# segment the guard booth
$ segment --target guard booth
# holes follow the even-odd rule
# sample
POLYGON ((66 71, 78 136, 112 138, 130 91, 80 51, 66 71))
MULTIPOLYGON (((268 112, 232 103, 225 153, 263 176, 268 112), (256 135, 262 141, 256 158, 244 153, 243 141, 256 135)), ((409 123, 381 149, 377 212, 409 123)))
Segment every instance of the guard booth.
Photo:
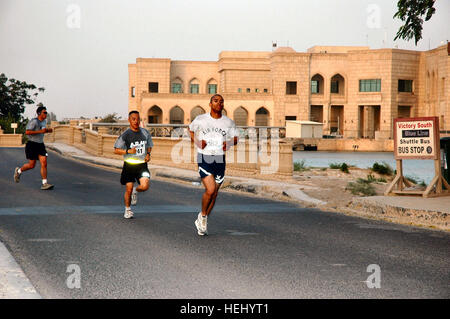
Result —
POLYGON ((396 161, 396 167, 397 173, 394 179, 386 190, 385 195, 419 195, 426 197, 450 195, 450 188, 449 184, 442 174, 441 148, 439 128, 439 117, 423 117, 421 118, 398 118, 394 119, 394 153, 396 161), (434 160, 435 177, 424 191, 410 188, 414 185, 403 176, 403 160, 411 160, 409 159, 434 160))
POLYGON ((322 138, 323 134, 323 123, 310 121, 291 121, 289 119, 286 123, 286 138, 322 138))

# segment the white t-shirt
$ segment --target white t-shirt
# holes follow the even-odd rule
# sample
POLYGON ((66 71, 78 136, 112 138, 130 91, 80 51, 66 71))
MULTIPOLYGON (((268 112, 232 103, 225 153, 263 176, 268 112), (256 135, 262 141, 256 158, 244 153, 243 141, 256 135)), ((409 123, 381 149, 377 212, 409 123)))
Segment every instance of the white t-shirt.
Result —
POLYGON ((236 126, 233 120, 224 115, 220 119, 215 119, 207 112, 196 117, 193 122, 189 126, 189 130, 195 133, 196 136, 199 141, 205 140, 207 144, 205 148, 201 150, 197 145, 197 152, 206 155, 224 155, 223 146, 223 142, 233 140, 235 136, 239 136, 236 126))

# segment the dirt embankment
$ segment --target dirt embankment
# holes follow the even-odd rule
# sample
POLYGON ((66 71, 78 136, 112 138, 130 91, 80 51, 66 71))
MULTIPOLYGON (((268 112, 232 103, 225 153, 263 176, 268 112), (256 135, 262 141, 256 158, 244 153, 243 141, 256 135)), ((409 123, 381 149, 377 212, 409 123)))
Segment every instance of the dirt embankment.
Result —
POLYGON ((347 207, 348 203, 356 196, 370 196, 383 195, 389 183, 392 179, 392 176, 382 175, 374 172, 369 169, 349 168, 348 174, 338 169, 329 169, 312 168, 299 172, 294 172, 293 179, 297 182, 301 182, 301 184, 312 187, 310 189, 306 188, 302 189, 303 192, 312 197, 327 202, 320 208, 338 210, 343 207, 347 207), (348 183, 354 183, 356 191, 360 190, 361 192, 353 194, 348 183), (367 181, 367 183, 362 182, 358 183, 358 179, 367 181), (370 192, 366 191, 369 189, 373 190, 370 192), (369 178, 374 180, 369 182, 369 178), (365 185, 371 185, 365 188, 365 185))
MULTIPOLYGON (((411 205, 404 205, 405 197, 382 197, 389 184, 393 180, 394 176, 378 174, 369 169, 349 168, 348 174, 338 169, 313 169, 298 172, 294 172, 293 178, 304 194, 323 202, 318 204, 304 202, 304 206, 317 208, 323 210, 340 212, 350 215, 387 221, 407 225, 450 231, 450 215, 447 210, 437 209, 433 207, 418 209, 411 205)), ((410 197, 408 201, 414 202, 426 200, 418 196, 410 197)), ((424 191, 427 185, 414 184, 413 188, 424 191)), ((429 199, 433 201, 446 199, 440 198, 429 199)))

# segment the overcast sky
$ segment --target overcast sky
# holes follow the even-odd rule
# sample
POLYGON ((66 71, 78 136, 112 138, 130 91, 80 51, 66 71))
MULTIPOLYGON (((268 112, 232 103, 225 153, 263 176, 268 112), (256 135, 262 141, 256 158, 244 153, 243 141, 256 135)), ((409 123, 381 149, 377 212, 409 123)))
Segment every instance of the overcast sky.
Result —
MULTIPOLYGON (((87 117, 102 116, 114 112, 125 118, 128 110, 128 63, 134 63, 137 57, 169 58, 176 60, 217 61, 220 52, 226 50, 249 51, 272 51, 272 41, 276 41, 279 46, 289 46, 302 53, 314 45, 340 45, 369 46, 374 49, 397 45, 400 49, 426 50, 440 46, 442 41, 450 40, 450 0, 436 0, 436 14, 424 25, 423 38, 416 47, 413 41, 392 41, 401 23, 393 19, 397 1, 389 0, 173 0, 70 0, 0 0, 0 69, 7 77, 21 80, 46 88, 45 93, 39 96, 37 102, 42 102, 61 120, 67 117, 87 117)), ((24 112, 27 117, 34 117, 36 106, 31 106, 24 112)))

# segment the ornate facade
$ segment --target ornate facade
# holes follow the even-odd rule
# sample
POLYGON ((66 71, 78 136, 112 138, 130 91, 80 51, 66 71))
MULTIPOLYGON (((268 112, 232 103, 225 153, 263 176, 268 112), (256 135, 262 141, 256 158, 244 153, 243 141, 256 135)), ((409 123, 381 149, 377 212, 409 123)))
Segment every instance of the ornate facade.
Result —
POLYGON ((368 47, 334 47, 315 46, 304 52, 298 52, 288 47, 282 47, 270 52, 253 52, 225 51, 220 53, 217 62, 186 61, 173 61, 169 59, 137 58, 136 63, 128 65, 129 75, 129 110, 138 110, 147 123, 176 124, 189 124, 197 115, 209 110, 209 97, 216 92, 222 94, 225 100, 225 113, 240 126, 285 126, 285 120, 310 120, 323 123, 324 134, 341 136, 348 138, 388 139, 393 137, 393 118, 400 117, 439 116, 441 131, 450 131, 450 43, 431 50, 422 52, 396 49, 380 49, 372 50, 368 47))

